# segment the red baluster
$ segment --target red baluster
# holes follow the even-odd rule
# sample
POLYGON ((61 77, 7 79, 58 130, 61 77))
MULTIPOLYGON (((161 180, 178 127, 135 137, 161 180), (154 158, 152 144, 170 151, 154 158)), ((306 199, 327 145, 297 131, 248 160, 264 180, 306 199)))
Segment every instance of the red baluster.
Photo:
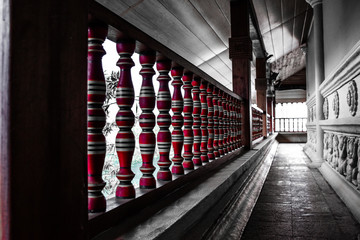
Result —
POLYGON ((233 97, 230 96, 229 99, 229 103, 230 119, 230 133, 231 131, 230 138, 230 151, 234 151, 235 149, 234 142, 235 144, 234 138, 235 134, 234 123, 234 108, 233 97))
POLYGON ((225 154, 224 149, 224 143, 223 145, 224 137, 224 132, 223 115, 224 117, 223 113, 222 100, 222 96, 223 92, 220 90, 219 89, 218 96, 218 100, 219 118, 218 116, 219 122, 219 138, 218 143, 219 149, 219 153, 222 157, 225 154))
POLYGON ((224 91, 222 97, 223 116, 223 132, 224 130, 223 146, 224 154, 228 153, 228 118, 228 113, 227 102, 226 97, 227 95, 224 91))
POLYGON ((172 84, 174 89, 172 100, 172 109, 173 113, 172 121, 172 125, 174 129, 172 133, 172 143, 174 151, 174 156, 172 159, 173 163, 172 172, 173 174, 180 175, 184 174, 184 169, 182 165, 183 159, 182 155, 181 155, 184 142, 184 137, 183 133, 182 128, 184 122, 182 114, 183 108, 183 99, 181 91, 181 87, 183 84, 181 79, 183 74, 183 67, 176 65, 172 68, 171 73, 173 80, 172 84))
POLYGON ((88 212, 96 212, 105 211, 106 207, 106 201, 104 196, 101 192, 105 185, 105 183, 102 178, 102 172, 106 150, 106 145, 105 138, 102 132, 106 119, 102 106, 105 99, 105 80, 103 72, 101 59, 105 53, 102 44, 106 38, 108 29, 107 25, 93 20, 89 22, 88 33, 88 155, 87 159, 88 171, 88 212))
POLYGON ((193 103, 191 91, 192 87, 191 83, 192 81, 193 73, 191 72, 185 72, 183 78, 184 86, 183 84, 184 94, 184 111, 183 109, 184 115, 184 152, 183 156, 184 158, 183 167, 190 170, 194 169, 194 164, 192 160, 193 156, 192 150, 194 137, 193 136, 193 131, 192 127, 193 123, 193 119, 192 115, 193 109, 193 103))
POLYGON ((230 152, 231 152, 231 119, 230 102, 230 97, 227 93, 226 95, 226 101, 227 117, 227 151, 230 152))
POLYGON ((217 87, 214 86, 213 89, 213 100, 214 114, 213 118, 214 126, 214 142, 213 140, 214 156, 216 157, 220 157, 219 148, 219 144, 218 146, 219 140, 219 117, 218 98, 218 91, 217 87))
POLYGON ((119 131, 116 138, 116 149, 120 165, 120 169, 117 176, 120 182, 116 190, 116 197, 121 198, 135 198, 135 192, 134 187, 131 182, 135 174, 131 170, 131 166, 135 145, 134 135, 131 129, 134 124, 134 115, 131 109, 134 102, 134 92, 130 69, 135 65, 131 57, 135 48, 135 41, 131 39, 119 39, 116 45, 117 51, 120 54, 120 58, 117 63, 120 69, 120 76, 117 88, 117 98, 116 100, 120 110, 117 114, 116 118, 116 122, 119 128, 119 131))
POLYGON ((201 140, 201 150, 200 148, 201 154, 201 160, 204 164, 205 163, 209 162, 208 155, 207 156, 208 151, 207 147, 208 139, 208 130, 207 128, 208 124, 207 117, 208 113, 207 98, 207 85, 208 83, 203 79, 202 79, 200 87, 200 91, 201 111, 201 131, 202 135, 201 140))
POLYGON ((208 136, 209 134, 208 141, 208 146, 207 144, 208 152, 208 158, 209 160, 213 160, 215 159, 213 143, 214 139, 214 125, 213 118, 214 114, 213 99, 213 86, 210 84, 208 84, 207 93, 207 97, 208 113, 207 118, 208 116, 208 136))
POLYGON ((152 78, 155 73, 153 66, 155 62, 156 56, 156 52, 150 49, 143 45, 141 45, 142 48, 140 54, 140 64, 142 65, 142 69, 140 71, 140 75, 142 75, 143 79, 139 97, 139 104, 142 111, 141 115, 139 117, 139 123, 142 131, 139 137, 139 142, 142 159, 142 166, 139 168, 143 175, 140 179, 140 188, 144 188, 148 189, 156 187, 156 182, 153 173, 155 169, 153 165, 153 161, 155 146, 155 135, 153 131, 155 124, 155 116, 153 112, 155 105, 155 94, 153 85, 152 78))
POLYGON ((157 79, 159 82, 159 89, 157 97, 157 107, 159 111, 159 114, 157 118, 157 123, 160 129, 157 136, 157 143, 160 157, 158 163, 160 169, 157 174, 157 179, 165 181, 172 181, 172 175, 169 169, 171 162, 169 156, 171 145, 171 134, 169 130, 171 123, 171 117, 169 111, 171 108, 171 97, 168 84, 171 79, 168 74, 171 68, 171 60, 164 58, 160 57, 157 61, 157 70, 159 71, 159 75, 157 79))
POLYGON ((242 123, 241 116, 242 118, 241 113, 241 101, 238 100, 238 102, 237 107, 238 105, 237 111, 238 115, 237 113, 238 117, 238 147, 239 149, 242 145, 241 138, 242 131, 241 133, 241 121, 242 123))
POLYGON ((200 94, 200 87, 199 89, 201 78, 197 76, 194 76, 192 83, 193 88, 192 92, 193 94, 193 107, 194 105, 193 112, 193 117, 194 121, 193 128, 194 139, 193 150, 194 158, 193 156, 193 161, 196 166, 201 166, 202 164, 200 156, 201 154, 200 150, 201 140, 201 128, 200 130, 201 122, 200 114, 201 112, 201 106, 199 94, 200 94))

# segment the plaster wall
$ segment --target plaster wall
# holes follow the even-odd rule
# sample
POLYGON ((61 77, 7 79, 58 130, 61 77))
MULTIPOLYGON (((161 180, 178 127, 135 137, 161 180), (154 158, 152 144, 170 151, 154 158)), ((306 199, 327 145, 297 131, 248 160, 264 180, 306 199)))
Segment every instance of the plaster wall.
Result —
POLYGON ((323 18, 324 40, 324 54, 325 76, 326 79, 331 72, 335 69, 343 58, 353 47, 360 39, 360 33, 359 29, 360 21, 360 0, 323 0, 323 18))
POLYGON ((309 98, 313 93, 314 95, 315 87, 315 74, 314 55, 314 39, 313 34, 314 36, 313 29, 312 27, 308 39, 308 45, 306 58, 306 99, 310 99, 309 98))

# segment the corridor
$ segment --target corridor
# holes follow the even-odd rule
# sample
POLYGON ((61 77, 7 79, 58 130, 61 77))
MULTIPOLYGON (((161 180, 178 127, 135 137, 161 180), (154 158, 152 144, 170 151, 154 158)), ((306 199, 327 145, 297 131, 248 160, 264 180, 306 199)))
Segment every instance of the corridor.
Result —
POLYGON ((340 199, 324 179, 317 169, 311 169, 307 167, 308 159, 302 150, 303 144, 279 144, 278 149, 267 178, 251 216, 245 228, 242 239, 357 239, 358 234, 360 234, 360 226, 353 217, 340 199))

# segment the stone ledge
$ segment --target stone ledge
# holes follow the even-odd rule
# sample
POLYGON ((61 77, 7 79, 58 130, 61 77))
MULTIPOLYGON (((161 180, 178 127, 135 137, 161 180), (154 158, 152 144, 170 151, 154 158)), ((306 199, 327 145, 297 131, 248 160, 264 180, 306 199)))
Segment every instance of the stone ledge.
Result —
POLYGON ((323 162, 319 170, 325 179, 330 185, 345 204, 357 220, 359 223, 360 221, 360 194, 353 185, 349 183, 346 179, 335 171, 327 162, 323 162))
MULTIPOLYGON (((224 196, 232 196, 235 192, 231 193, 229 191, 235 183, 239 182, 239 179, 246 179, 252 172, 261 159, 260 155, 264 153, 275 140, 276 133, 257 146, 257 149, 251 150, 242 155, 219 170, 215 174, 208 178, 178 199, 159 211, 143 222, 124 234, 119 233, 117 229, 121 226, 116 226, 95 237, 95 239, 111 239, 115 238, 128 239, 183 239, 186 233, 194 227, 202 218, 208 212, 217 204, 219 200, 224 201, 224 196)), ((214 222, 218 216, 214 216, 214 222)), ((221 211, 218 208, 218 215, 221 211)), ((225 201, 223 207, 225 207, 226 203, 225 201)))

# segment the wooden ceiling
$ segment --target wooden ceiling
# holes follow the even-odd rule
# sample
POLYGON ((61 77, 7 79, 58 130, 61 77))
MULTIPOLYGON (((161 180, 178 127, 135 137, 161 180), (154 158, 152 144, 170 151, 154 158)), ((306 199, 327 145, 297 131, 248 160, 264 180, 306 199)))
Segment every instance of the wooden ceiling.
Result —
MULTIPOLYGON (((229 58, 228 41, 231 33, 230 28, 230 0, 128 0, 124 1, 114 0, 95 0, 102 5, 166 46, 205 72, 226 87, 232 90, 232 64, 229 58)), ((252 0, 255 13, 266 51, 276 57, 271 61, 276 61, 306 42, 307 34, 312 16, 311 9, 304 0, 252 0)), ((254 47, 254 55, 258 57, 261 47, 261 37, 257 36, 255 27, 252 23, 250 29, 254 47)))

